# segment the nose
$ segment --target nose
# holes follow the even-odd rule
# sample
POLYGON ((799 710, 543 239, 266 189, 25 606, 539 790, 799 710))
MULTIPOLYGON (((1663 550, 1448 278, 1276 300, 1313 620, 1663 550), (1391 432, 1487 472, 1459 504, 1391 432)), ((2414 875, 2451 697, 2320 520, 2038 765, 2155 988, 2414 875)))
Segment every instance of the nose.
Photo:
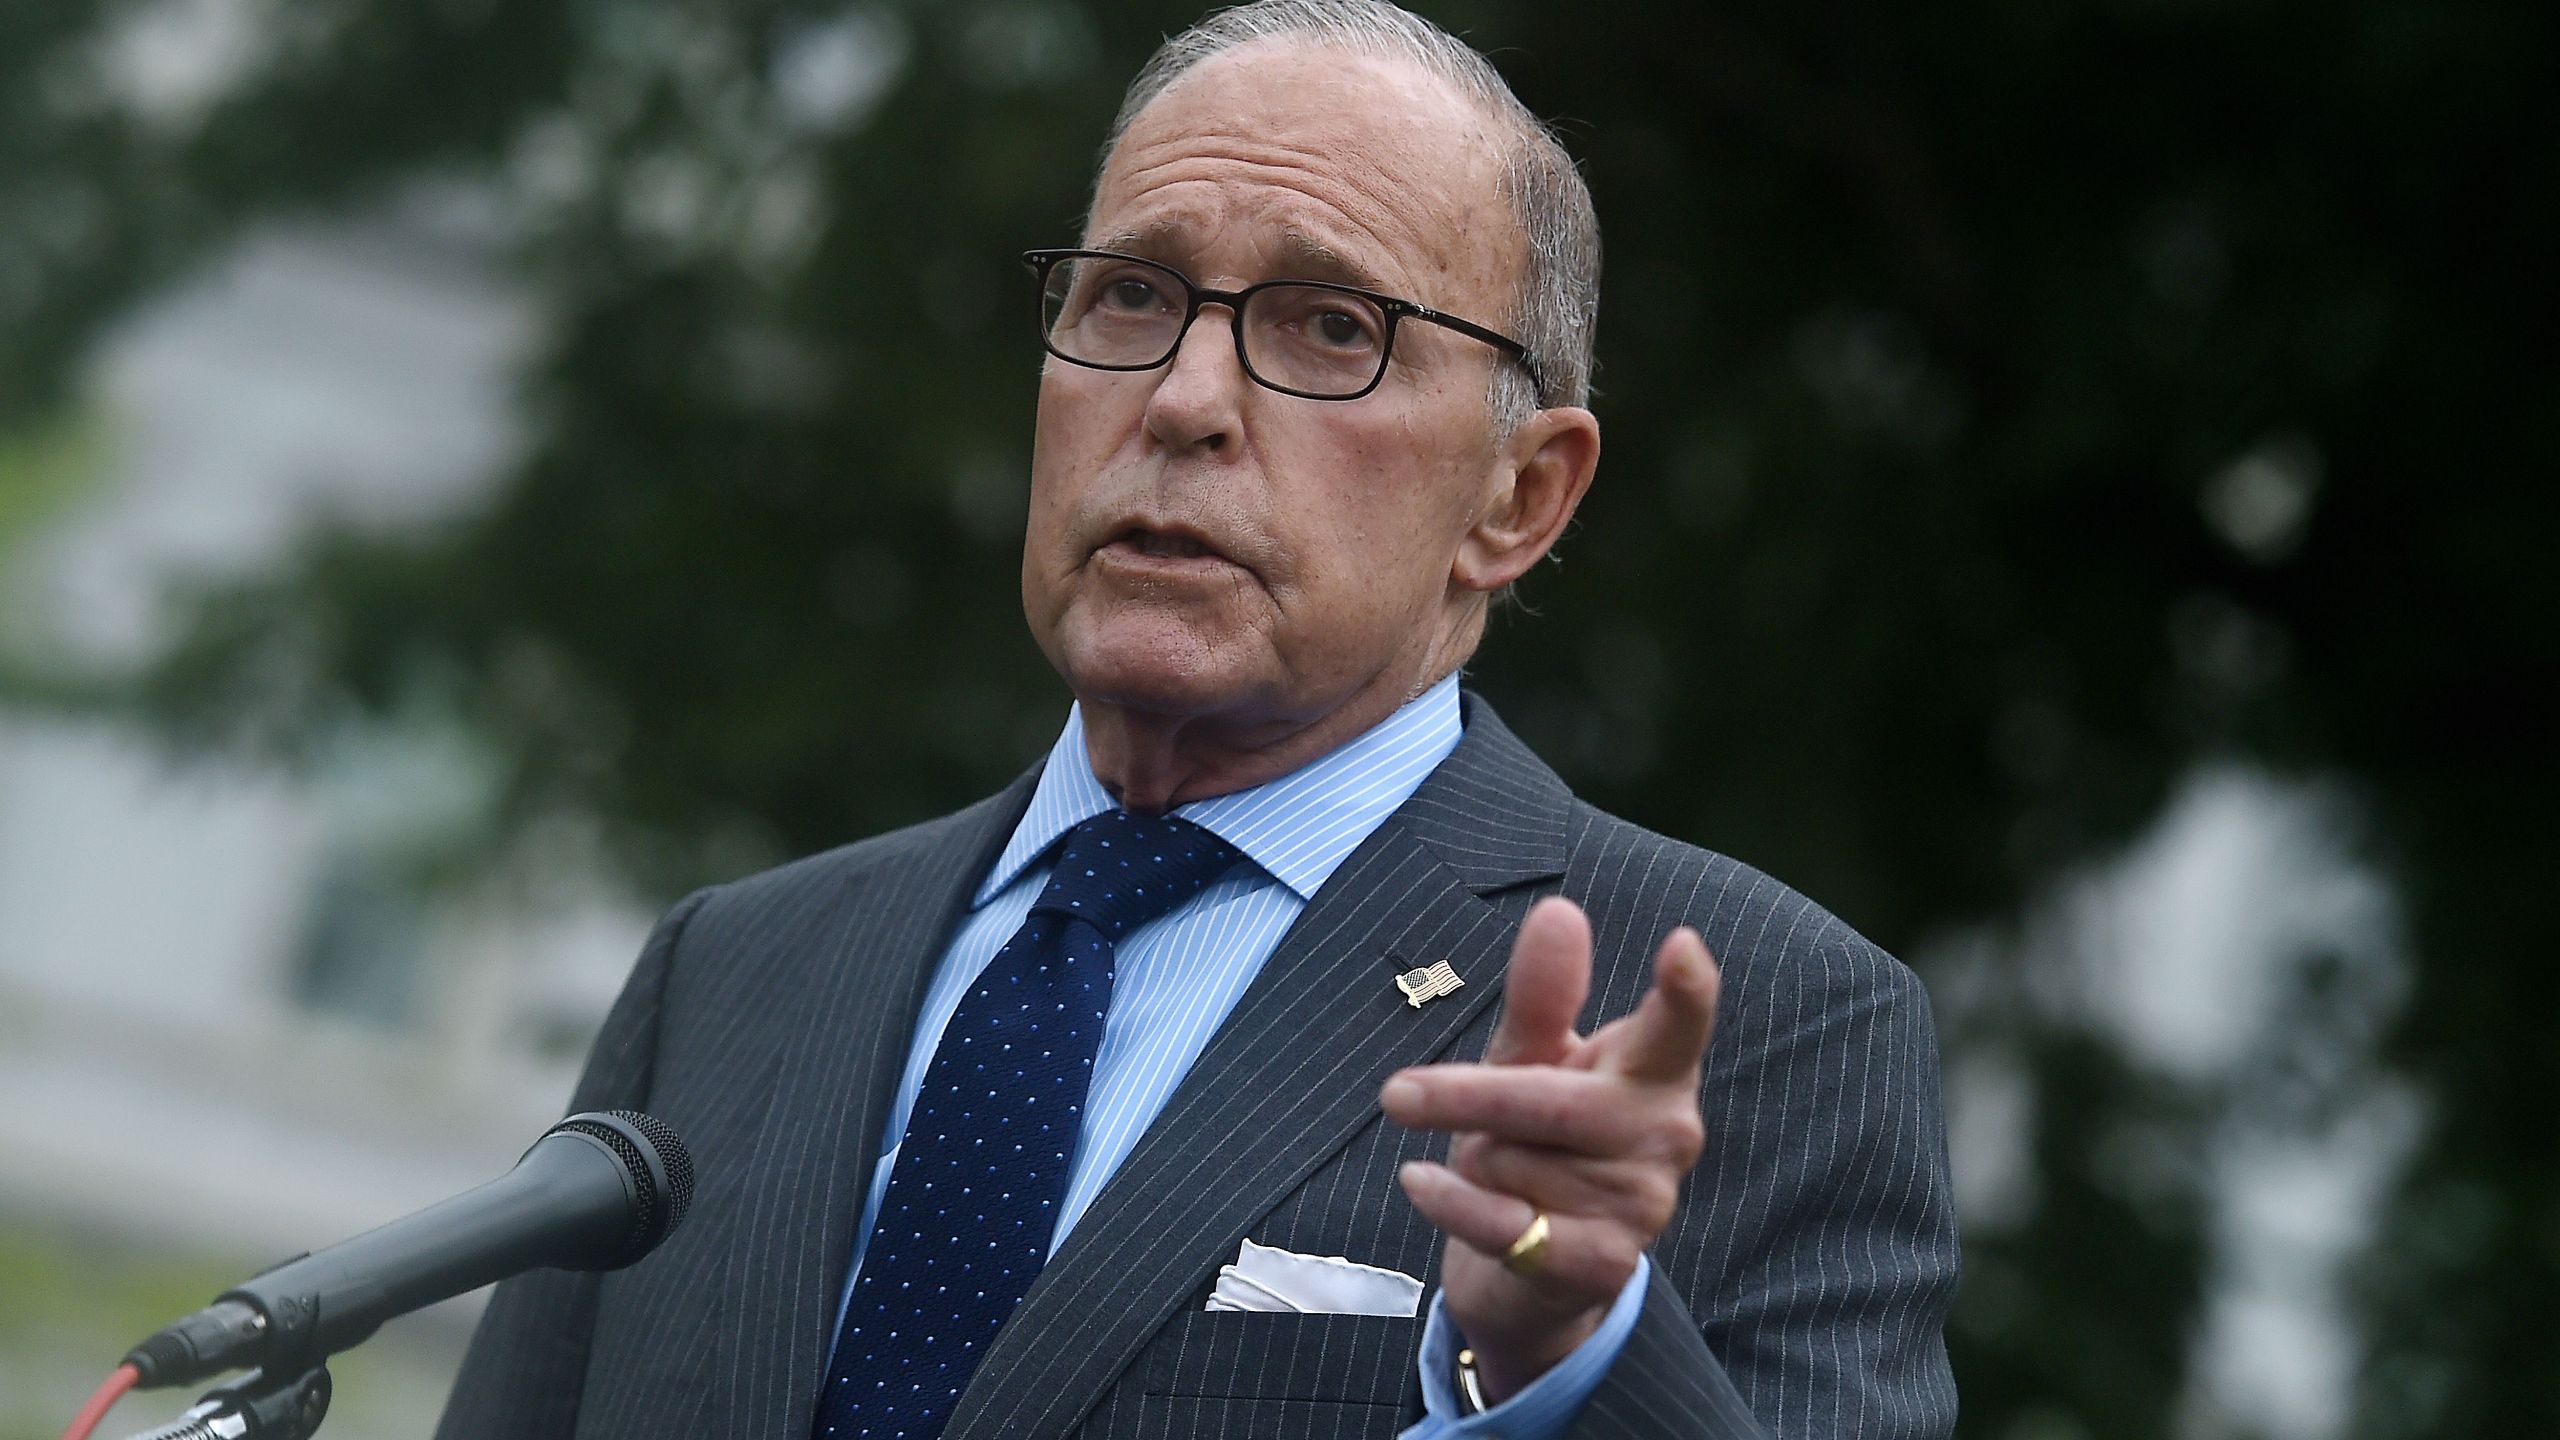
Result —
POLYGON ((1213 301, 1202 306, 1159 376, 1146 410, 1146 425, 1151 434, 1172 450, 1200 449, 1213 454, 1234 451, 1239 432, 1242 395, 1252 383, 1243 371, 1234 343, 1232 310, 1213 301))

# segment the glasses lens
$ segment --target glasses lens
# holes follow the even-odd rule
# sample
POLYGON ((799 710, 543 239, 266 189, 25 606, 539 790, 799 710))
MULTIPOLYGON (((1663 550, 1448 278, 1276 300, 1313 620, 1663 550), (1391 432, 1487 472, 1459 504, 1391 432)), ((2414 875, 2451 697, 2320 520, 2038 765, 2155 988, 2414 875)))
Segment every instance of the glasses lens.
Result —
POLYGON ((1372 386, 1383 368, 1389 345, 1389 317, 1375 304, 1359 296, 1319 286, 1279 285, 1253 292, 1243 318, 1247 357, 1255 373, 1268 383, 1312 395, 1338 397, 1354 395, 1372 386))
POLYGON ((1084 256, 1063 259, 1050 268, 1043 293, 1042 322, 1047 345, 1070 359, 1100 366, 1150 366, 1168 357, 1178 343, 1187 306, 1185 283, 1172 271, 1140 260, 1084 256))

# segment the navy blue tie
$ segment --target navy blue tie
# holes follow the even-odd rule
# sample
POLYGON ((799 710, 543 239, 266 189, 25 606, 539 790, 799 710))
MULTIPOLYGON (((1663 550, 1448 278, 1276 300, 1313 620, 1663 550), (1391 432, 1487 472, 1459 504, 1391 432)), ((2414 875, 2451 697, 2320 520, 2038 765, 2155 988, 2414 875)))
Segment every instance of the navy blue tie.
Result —
POLYGON ((1065 1190, 1115 977, 1114 946, 1126 934, 1188 900, 1241 857, 1227 843, 1189 821, 1111 811, 1070 830, 1045 887, 1021 927, 993 959, 950 1018, 921 1086, 841 1326, 813 1428, 815 1440, 938 1436, 984 1352, 1045 1263, 1065 1190))

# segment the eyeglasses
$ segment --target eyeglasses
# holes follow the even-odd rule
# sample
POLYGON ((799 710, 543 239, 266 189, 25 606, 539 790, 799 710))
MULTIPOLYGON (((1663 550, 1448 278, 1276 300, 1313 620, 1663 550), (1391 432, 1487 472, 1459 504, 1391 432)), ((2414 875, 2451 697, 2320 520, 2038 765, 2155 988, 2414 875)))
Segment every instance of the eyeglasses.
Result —
POLYGON ((1353 400, 1369 394, 1382 380, 1399 322, 1407 318, 1433 323, 1485 343, 1521 365, 1542 397, 1544 385, 1522 343, 1472 322, 1352 286, 1319 281, 1274 280, 1231 291, 1203 288, 1167 265, 1111 251, 1033 250, 1022 256, 1038 278, 1040 336, 1047 352, 1072 363, 1105 371, 1146 371, 1169 362, 1204 303, 1220 303, 1230 308, 1236 349, 1247 376, 1270 390, 1312 400, 1353 400))

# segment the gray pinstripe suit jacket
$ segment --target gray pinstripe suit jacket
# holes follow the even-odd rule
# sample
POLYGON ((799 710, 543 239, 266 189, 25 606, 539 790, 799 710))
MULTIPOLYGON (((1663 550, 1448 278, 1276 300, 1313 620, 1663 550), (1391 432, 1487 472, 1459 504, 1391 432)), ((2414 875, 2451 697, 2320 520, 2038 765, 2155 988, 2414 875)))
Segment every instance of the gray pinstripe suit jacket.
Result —
MULTIPOLYGON (((1724 998, 1702 1091, 1709 1141, 1673 1224, 1653 1249, 1657 1275, 1637 1329, 1575 1429, 1580 1436, 1944 1436, 1955 1400, 1940 1333, 1958 1265, 1926 996, 1908 970, 1807 900, 1745 866, 1644 831, 1583 804, 1472 695, 1462 744, 1316 895, 1147 1135, 1073 1231, 988 1353, 946 1432, 957 1440, 1003 1437, 1386 1436, 1419 1413, 1419 1319, 1201 1312, 1215 1272, 1245 1237, 1302 1252, 1343 1255, 1435 1280, 1440 1238, 1400 1197, 1393 1171, 1438 1143, 1384 1122, 1377 1088, 1399 1066, 1482 1053, 1512 935, 1532 899, 1561 890, 1590 911, 1598 945, 1589 1022, 1629 1010, 1645 991, 1651 948, 1676 923, 1698 926, 1724 968, 1724 998), (1445 957, 1472 984, 1416 1010, 1390 983, 1394 971, 1445 957)), ((596 1044, 573 1108, 646 1107, 679 1128, 697 1156, 700 1183, 689 1223, 638 1267, 604 1277, 541 1271, 501 1285, 474 1339, 438 1436, 445 1440, 557 1437, 799 1440, 808 1433, 863 1196, 923 989, 972 890, 1029 800, 1030 776, 968 810, 688 897, 659 924, 596 1044)))

